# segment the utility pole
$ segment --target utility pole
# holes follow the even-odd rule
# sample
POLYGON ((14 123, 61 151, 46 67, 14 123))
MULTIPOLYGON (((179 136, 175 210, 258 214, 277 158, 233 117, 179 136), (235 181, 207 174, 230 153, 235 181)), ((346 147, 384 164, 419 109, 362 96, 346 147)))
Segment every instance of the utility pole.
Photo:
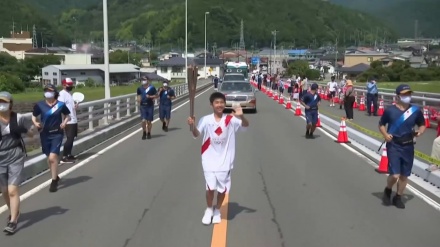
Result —
POLYGON ((337 76, 338 80, 339 78, 339 73, 336 73, 337 64, 338 48, 338 38, 336 38, 335 43, 335 59, 334 68, 334 72, 337 76))
POLYGON ((275 30, 271 32, 274 37, 274 45, 273 43, 274 47, 274 58, 275 72, 276 70, 276 59, 277 61, 276 52, 276 41, 277 33, 280 31, 275 30))

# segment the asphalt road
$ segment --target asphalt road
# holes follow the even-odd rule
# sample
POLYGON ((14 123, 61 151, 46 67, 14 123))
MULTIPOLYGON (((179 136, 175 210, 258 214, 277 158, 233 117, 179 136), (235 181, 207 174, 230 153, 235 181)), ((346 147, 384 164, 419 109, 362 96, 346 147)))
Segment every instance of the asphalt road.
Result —
MULTIPOLYGON (((348 126, 358 125, 369 130, 379 133, 378 124, 380 116, 368 116, 366 111, 361 112, 357 109, 354 109, 354 118, 353 122, 347 121, 346 122, 348 126)), ((427 129, 423 136, 417 138, 416 142, 416 150, 429 155, 431 154, 432 146, 433 142, 436 137, 437 133, 437 129, 432 127, 427 129)), ((329 101, 324 100, 320 106, 320 113, 327 116, 339 121, 342 116, 345 116, 345 109, 339 109, 339 104, 335 104, 335 107, 329 107, 329 101)), ((383 141, 383 139, 372 135, 369 136, 373 137, 378 140, 383 141)))
MULTIPOLYGON (((382 246, 438 246, 438 226, 440 222, 440 213, 412 194, 407 194, 407 208, 403 210, 383 206, 380 199, 386 177, 376 173, 366 161, 318 131, 316 140, 304 140, 304 120, 258 93, 258 114, 248 114, 251 125, 248 131, 239 135, 235 169, 232 174, 232 186, 228 202, 228 214, 219 226, 202 226, 201 221, 205 207, 204 196, 204 183, 200 161, 200 139, 194 141, 185 122, 190 108, 186 105, 173 113, 170 132, 164 134, 159 123, 154 124, 151 140, 143 141, 139 132, 124 142, 62 178, 60 190, 52 195, 46 187, 22 202, 22 214, 18 232, 13 236, 0 236, 0 246, 25 246, 66 247, 91 246, 96 247, 185 246, 189 247, 224 246, 236 247, 317 246, 352 246, 361 247, 382 246)), ((207 93, 196 99, 196 115, 200 116, 211 113, 207 93)), ((39 178, 23 186, 24 193, 45 180, 39 178)), ((7 213, 1 213, 0 222, 6 222, 7 213)), ((64 170, 73 166, 62 166, 64 170)), ((103 148, 97 148, 92 154, 103 148)))

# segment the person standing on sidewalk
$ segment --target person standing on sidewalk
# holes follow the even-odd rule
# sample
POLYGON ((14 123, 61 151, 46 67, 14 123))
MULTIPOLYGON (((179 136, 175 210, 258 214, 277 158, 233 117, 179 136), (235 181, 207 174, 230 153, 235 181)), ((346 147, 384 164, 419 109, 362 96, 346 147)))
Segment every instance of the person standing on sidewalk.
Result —
POLYGON ((378 94, 378 90, 377 86, 376 81, 375 79, 370 79, 366 86, 367 88, 367 104, 366 109, 367 107, 368 116, 371 116, 372 113, 375 116, 377 116, 378 106, 377 108, 378 94), (371 104, 373 104, 373 112, 371 112, 371 104))
POLYGON ((11 234, 15 233, 20 212, 20 203, 19 186, 22 182, 22 171, 24 167, 26 152, 22 136, 24 134, 28 134, 29 137, 33 137, 33 126, 31 121, 26 119, 22 114, 19 114, 12 111, 13 101, 12 95, 7 92, 0 92, 0 188, 4 199, 10 213, 6 227, 4 228, 4 232, 11 234))
POLYGON ((77 136, 78 130, 78 126, 77 122, 76 111, 78 104, 74 102, 72 95, 72 91, 74 86, 74 81, 70 78, 66 78, 62 81, 63 89, 59 94, 58 101, 65 103, 70 112, 70 120, 67 124, 65 128, 66 140, 64 144, 63 152, 63 156, 60 162, 67 163, 71 163, 75 162, 76 158, 72 154, 73 144, 74 140, 77 136))
POLYGON ((412 92, 409 85, 401 84, 396 88, 397 104, 386 108, 379 122, 379 129, 386 142, 387 155, 389 162, 388 167, 389 175, 387 178, 387 184, 384 190, 383 201, 385 205, 393 204, 398 208, 404 209, 405 205, 401 198, 408 182, 408 178, 411 174, 414 161, 414 155, 415 151, 414 144, 414 137, 418 137, 422 135, 426 128, 423 114, 419 107, 410 104, 412 92), (391 200, 392 188, 397 183, 397 191, 395 196, 391 200), (415 125, 418 125, 418 133, 413 130, 415 125))
POLYGON ((152 123, 154 115, 154 107, 155 103, 154 101, 157 97, 157 91, 155 87, 149 83, 146 77, 142 77, 142 84, 137 90, 137 100, 140 106, 140 113, 142 121, 141 125, 143 130, 142 140, 151 139, 151 135, 152 123))
POLYGON ((347 119, 351 121, 354 117, 353 105, 355 101, 355 93, 352 81, 351 80, 347 80, 345 86, 344 84, 345 89, 344 96, 344 107, 346 114, 347 119))
POLYGON ((51 84, 49 84, 44 87, 44 94, 45 100, 36 103, 33 110, 32 119, 34 124, 40 132, 40 137, 42 152, 46 155, 49 168, 51 172, 52 182, 49 189, 50 192, 56 192, 58 189, 58 184, 60 179, 58 175, 59 155, 64 135, 63 131, 71 117, 69 117, 70 112, 65 103, 57 100, 59 94, 55 86, 51 84), (41 116, 41 122, 37 121, 37 116, 41 116))
POLYGON ((176 98, 175 93, 173 89, 169 87, 167 82, 163 82, 163 87, 160 88, 158 93, 159 97, 159 117, 162 122, 163 123, 162 128, 165 132, 168 132, 168 127, 170 122, 172 106, 172 100, 176 98))

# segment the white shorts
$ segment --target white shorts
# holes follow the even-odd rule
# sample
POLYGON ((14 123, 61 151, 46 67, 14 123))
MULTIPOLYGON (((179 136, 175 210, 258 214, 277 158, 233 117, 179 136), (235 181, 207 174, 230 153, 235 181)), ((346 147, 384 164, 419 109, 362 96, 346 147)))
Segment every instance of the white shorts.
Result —
POLYGON ((221 171, 217 172, 211 171, 205 171, 204 173, 206 184, 206 190, 210 190, 211 191, 216 190, 220 193, 229 193, 231 185, 231 171, 221 171))

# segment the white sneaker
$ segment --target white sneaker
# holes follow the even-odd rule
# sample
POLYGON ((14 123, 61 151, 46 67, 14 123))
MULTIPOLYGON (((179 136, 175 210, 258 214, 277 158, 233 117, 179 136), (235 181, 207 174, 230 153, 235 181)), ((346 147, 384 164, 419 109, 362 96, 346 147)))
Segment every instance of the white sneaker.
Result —
POLYGON ((219 224, 221 221, 221 215, 220 210, 216 208, 214 211, 212 221, 213 224, 219 224))
POLYGON ((206 225, 212 224, 211 223, 213 215, 213 209, 211 208, 207 208, 205 211, 204 215, 202 219, 202 223, 206 225))

